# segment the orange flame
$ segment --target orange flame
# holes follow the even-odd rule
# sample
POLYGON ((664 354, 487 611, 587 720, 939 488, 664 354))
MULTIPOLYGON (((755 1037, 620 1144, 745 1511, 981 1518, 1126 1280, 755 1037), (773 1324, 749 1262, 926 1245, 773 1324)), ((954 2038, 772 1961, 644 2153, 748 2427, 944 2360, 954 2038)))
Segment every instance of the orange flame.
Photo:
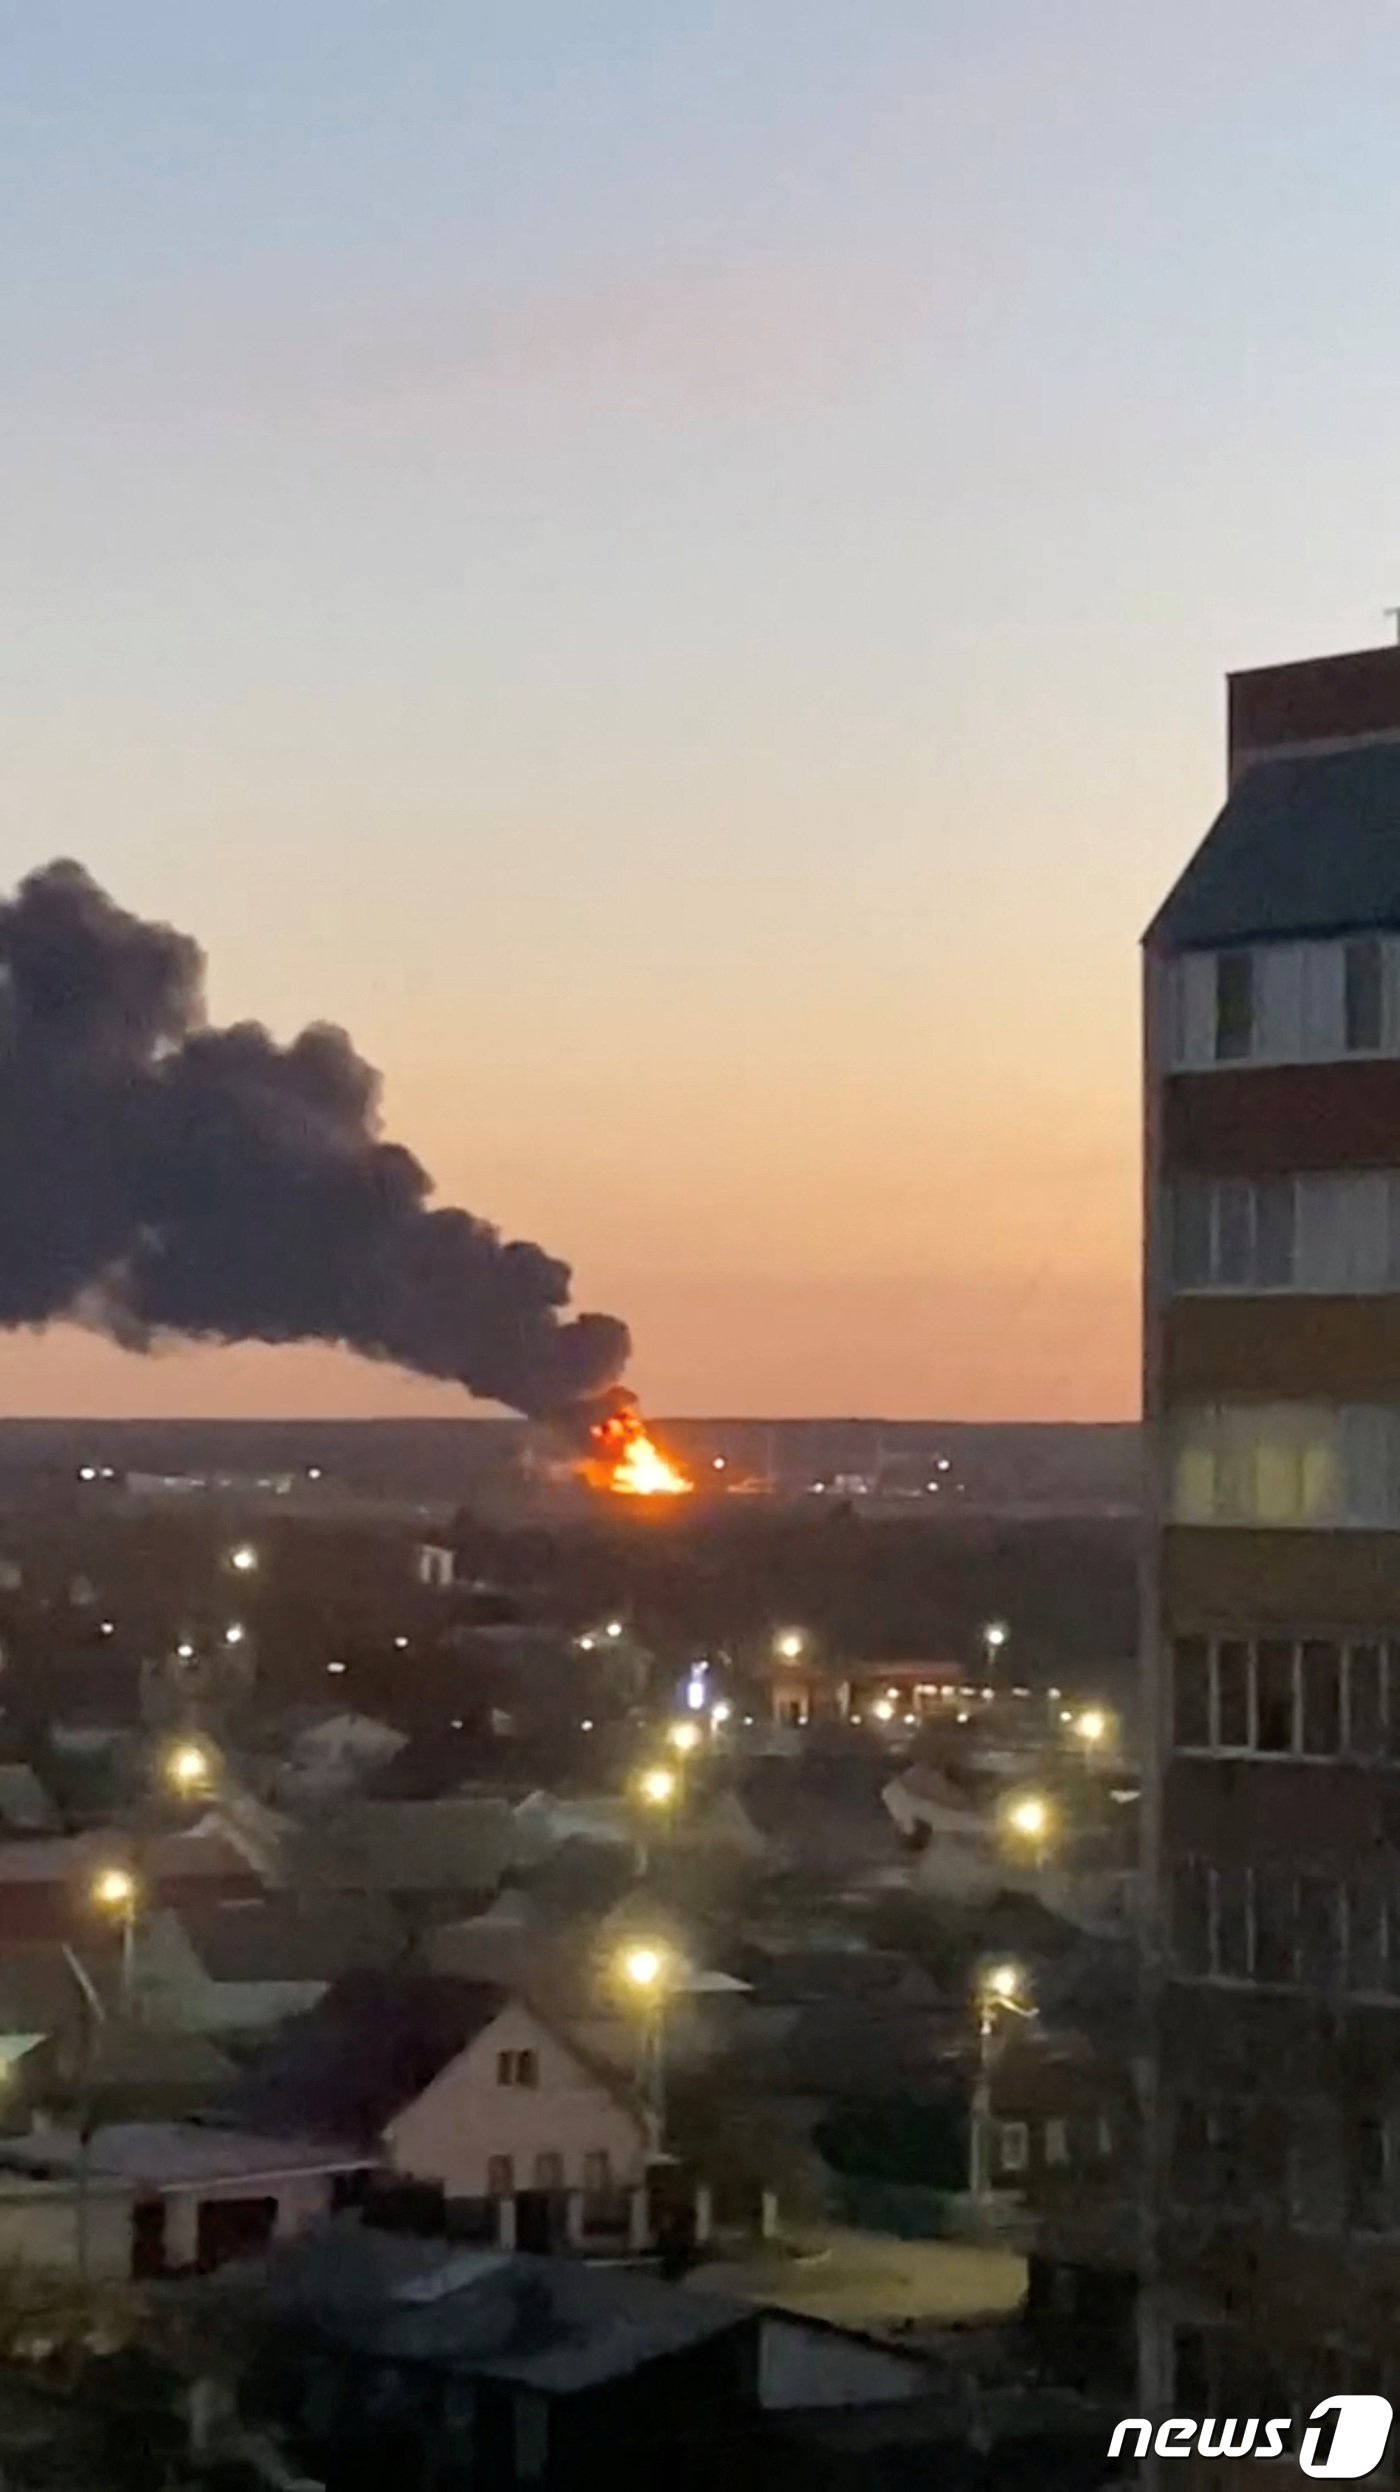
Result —
POLYGON ((596 1450, 581 1466, 583 1476, 595 1487, 619 1495, 633 1497, 674 1497, 692 1493, 693 1482, 658 1446, 635 1411, 616 1412, 591 1430, 591 1442, 596 1450))

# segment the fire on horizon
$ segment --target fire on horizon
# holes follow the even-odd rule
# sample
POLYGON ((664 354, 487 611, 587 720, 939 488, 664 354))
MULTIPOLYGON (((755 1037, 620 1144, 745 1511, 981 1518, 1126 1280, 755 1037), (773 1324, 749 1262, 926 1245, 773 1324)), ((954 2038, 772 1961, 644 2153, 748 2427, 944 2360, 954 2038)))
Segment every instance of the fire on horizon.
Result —
POLYGON ((693 1492, 694 1481, 656 1443, 636 1409, 615 1411, 590 1430, 591 1451, 579 1466, 583 1478, 594 1488, 614 1495, 643 1498, 684 1496, 693 1492))

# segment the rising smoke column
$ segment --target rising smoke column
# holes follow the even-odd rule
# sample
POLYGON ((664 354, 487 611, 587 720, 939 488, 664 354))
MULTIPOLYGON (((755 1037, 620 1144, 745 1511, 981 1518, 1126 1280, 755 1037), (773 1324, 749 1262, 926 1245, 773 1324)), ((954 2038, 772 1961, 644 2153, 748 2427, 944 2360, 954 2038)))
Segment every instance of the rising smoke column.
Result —
POLYGON ((432 1206, 433 1180, 412 1153, 379 1137, 380 1078, 338 1027, 314 1023, 284 1047, 256 1022, 213 1029, 204 1016, 204 956, 192 938, 123 911, 78 863, 60 861, 31 874, 0 908, 0 1327, 79 1319, 134 1347, 154 1347, 166 1336, 340 1343, 538 1416, 580 1414, 615 1385, 631 1347, 625 1325, 603 1314, 570 1314, 567 1265, 458 1208, 432 1206))

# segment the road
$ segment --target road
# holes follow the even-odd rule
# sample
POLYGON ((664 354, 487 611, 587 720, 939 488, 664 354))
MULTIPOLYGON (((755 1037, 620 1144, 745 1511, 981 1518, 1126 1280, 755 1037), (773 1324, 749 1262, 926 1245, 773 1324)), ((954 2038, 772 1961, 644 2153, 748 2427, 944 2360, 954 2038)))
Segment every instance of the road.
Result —
POLYGON ((1001 2248, 947 2241, 912 2241, 840 2228, 807 2229, 793 2237, 801 2256, 777 2257, 768 2252, 698 2268, 691 2280, 702 2289, 755 2299, 856 2327, 886 2328, 902 2320, 945 2325, 958 2320, 1007 2317, 1015 2311, 1026 2289, 1025 2259, 1001 2248))

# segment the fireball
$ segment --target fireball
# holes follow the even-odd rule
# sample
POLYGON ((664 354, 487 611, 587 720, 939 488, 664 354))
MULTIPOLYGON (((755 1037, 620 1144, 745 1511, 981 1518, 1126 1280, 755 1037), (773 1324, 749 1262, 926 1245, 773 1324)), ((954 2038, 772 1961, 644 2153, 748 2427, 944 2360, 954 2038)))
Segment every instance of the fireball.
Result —
POLYGON ((591 1485, 616 1495, 647 1498, 681 1496, 692 1492, 693 1482, 657 1445, 637 1412, 629 1410, 614 1413, 590 1430, 591 1452, 580 1468, 591 1485))

